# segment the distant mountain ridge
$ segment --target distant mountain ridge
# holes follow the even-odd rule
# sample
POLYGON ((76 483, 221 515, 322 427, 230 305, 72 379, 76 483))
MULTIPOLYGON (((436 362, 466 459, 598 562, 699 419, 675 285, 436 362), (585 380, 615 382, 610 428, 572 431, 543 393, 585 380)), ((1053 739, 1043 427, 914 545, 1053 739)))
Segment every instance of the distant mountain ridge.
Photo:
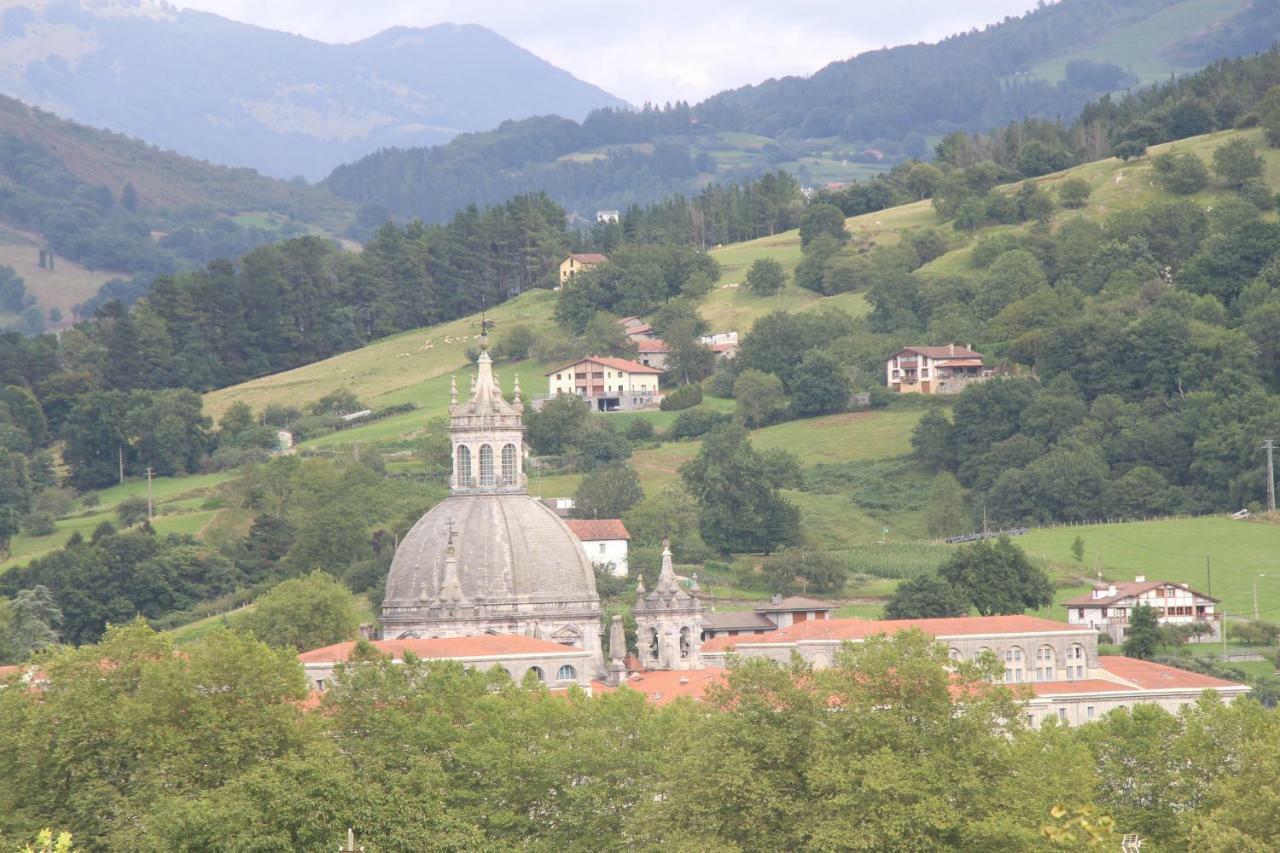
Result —
POLYGON ((552 113, 581 118, 594 108, 625 106, 625 102, 561 70, 489 30, 475 25, 442 24, 425 28, 396 27, 350 44, 329 44, 146 0, 111 0, 83 5, 75 0, 11 0, 0 16, 0 92, 86 124, 108 127, 180 153, 229 165, 251 167, 278 177, 322 178, 335 166, 383 147, 440 144, 461 132, 488 129, 507 119, 552 113))

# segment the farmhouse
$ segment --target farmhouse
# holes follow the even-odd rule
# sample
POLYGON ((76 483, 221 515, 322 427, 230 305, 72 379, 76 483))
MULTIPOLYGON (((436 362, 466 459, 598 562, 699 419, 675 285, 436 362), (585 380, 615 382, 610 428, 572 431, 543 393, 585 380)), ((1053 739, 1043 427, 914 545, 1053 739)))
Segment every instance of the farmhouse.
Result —
POLYGON ((1214 641, 1221 638, 1221 615, 1214 610, 1218 600, 1196 591, 1185 584, 1162 580, 1149 581, 1139 574, 1132 582, 1098 584, 1087 594, 1067 600, 1064 604, 1068 609, 1068 622, 1073 625, 1085 625, 1096 631, 1106 633, 1114 643, 1122 643, 1127 634, 1130 616, 1134 608, 1144 604, 1153 608, 1161 625, 1199 626, 1199 632, 1192 640, 1214 641))
POLYGON ((984 356, 966 347, 950 344, 946 346, 906 347, 893 355, 886 361, 886 384, 890 390, 900 393, 938 394, 957 393, 967 385, 990 377, 991 372, 984 367, 984 356))
POLYGON ((597 253, 584 253, 582 254, 570 254, 561 263, 559 269, 559 280, 560 286, 564 286, 578 273, 607 262, 607 256, 597 253))
POLYGON ((628 556, 629 533, 620 519, 566 519, 566 524, 582 543, 584 552, 593 565, 599 568, 606 568, 615 577, 626 577, 629 571, 628 556))
POLYGON ((655 407, 662 400, 657 381, 662 369, 633 361, 609 357, 591 356, 547 372, 549 390, 546 397, 535 399, 535 406, 549 399, 564 395, 575 395, 587 400, 593 409, 601 412, 635 410, 655 407))
POLYGON ((725 636, 745 636, 765 633, 805 621, 829 619, 832 607, 828 602, 801 596, 784 597, 779 594, 774 594, 771 601, 748 611, 704 612, 702 626, 702 640, 725 636))

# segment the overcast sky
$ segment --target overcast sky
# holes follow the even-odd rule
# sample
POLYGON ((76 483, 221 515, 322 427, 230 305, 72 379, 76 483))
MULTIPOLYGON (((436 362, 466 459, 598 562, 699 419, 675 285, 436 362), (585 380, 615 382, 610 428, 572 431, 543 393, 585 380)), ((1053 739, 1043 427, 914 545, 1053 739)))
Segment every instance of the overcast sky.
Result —
POLYGON ((443 22, 483 24, 558 66, 635 104, 682 99, 694 102, 723 89, 784 75, 811 73, 826 64, 871 49, 939 38, 1028 10, 1035 0, 648 0, 642 3, 601 0, 177 0, 178 5, 209 11, 237 20, 333 42, 355 41, 392 26, 424 26, 443 22))

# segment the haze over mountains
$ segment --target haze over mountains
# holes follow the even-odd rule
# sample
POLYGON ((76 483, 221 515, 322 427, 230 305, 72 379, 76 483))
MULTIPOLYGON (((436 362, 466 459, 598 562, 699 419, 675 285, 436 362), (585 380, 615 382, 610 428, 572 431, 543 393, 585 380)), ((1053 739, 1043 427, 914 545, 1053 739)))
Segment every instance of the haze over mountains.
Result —
POLYGON ((486 130, 508 119, 548 113, 580 118, 596 107, 625 106, 625 102, 544 61, 493 32, 479 26, 444 24, 420 29, 394 28, 352 44, 327 44, 161 3, 22 0, 5 4, 0 17, 0 92, 87 124, 111 128, 178 152, 228 165, 248 166, 278 177, 322 178, 336 166, 382 147, 441 144, 463 131, 486 130))

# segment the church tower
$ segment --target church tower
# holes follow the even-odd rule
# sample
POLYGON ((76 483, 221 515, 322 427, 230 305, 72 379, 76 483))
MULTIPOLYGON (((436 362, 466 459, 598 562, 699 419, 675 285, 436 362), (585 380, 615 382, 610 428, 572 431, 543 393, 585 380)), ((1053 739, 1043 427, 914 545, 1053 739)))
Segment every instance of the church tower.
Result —
POLYGON ((466 403, 458 404, 456 379, 451 383, 450 431, 453 454, 453 468, 450 484, 453 495, 492 494, 521 494, 527 491, 527 481, 523 468, 523 406, 518 376, 515 381, 512 402, 506 402, 492 369, 492 360, 487 350, 483 348, 477 361, 478 372, 473 381, 472 395, 466 403))
POLYGON ((700 639, 703 608, 698 593, 696 582, 690 591, 683 589, 676 578, 672 563, 672 556, 668 543, 663 544, 661 573, 654 589, 646 594, 641 580, 639 589, 640 597, 632 611, 637 625, 637 638, 639 658, 647 669, 670 670, 696 670, 704 668, 700 652, 700 639))

